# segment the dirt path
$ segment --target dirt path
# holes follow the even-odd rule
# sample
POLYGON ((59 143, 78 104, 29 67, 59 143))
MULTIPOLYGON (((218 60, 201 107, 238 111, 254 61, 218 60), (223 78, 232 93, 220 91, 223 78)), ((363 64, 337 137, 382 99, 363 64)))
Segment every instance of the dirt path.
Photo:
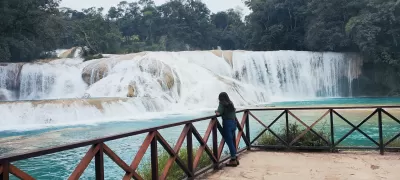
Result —
POLYGON ((386 153, 383 157, 376 152, 344 152, 336 154, 326 153, 290 153, 262 152, 256 151, 246 153, 240 157, 240 166, 235 168, 225 167, 221 170, 200 179, 220 180, 241 179, 270 180, 359 180, 400 180, 400 153, 386 153))

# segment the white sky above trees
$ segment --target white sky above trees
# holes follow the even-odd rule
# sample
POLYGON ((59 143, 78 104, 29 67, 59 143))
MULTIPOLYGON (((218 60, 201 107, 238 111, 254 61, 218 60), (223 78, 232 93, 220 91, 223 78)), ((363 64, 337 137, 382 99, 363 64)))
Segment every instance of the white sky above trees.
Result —
MULTIPOLYGON (((105 8, 105 12, 107 12, 110 7, 115 6, 121 1, 124 1, 122 0, 62 0, 61 4, 59 5, 62 7, 68 7, 76 10, 80 10, 84 8, 97 7, 103 7, 105 8)), ((215 13, 220 11, 224 11, 231 8, 235 8, 234 9, 238 7, 242 9, 243 11, 242 10, 243 15, 248 15, 250 10, 244 5, 244 0, 202 0, 207 6, 210 10, 211 12, 215 13)), ((154 0, 157 6, 158 5, 162 4, 168 1, 169 0, 154 0)), ((137 0, 125 0, 128 2, 139 1, 137 0)))

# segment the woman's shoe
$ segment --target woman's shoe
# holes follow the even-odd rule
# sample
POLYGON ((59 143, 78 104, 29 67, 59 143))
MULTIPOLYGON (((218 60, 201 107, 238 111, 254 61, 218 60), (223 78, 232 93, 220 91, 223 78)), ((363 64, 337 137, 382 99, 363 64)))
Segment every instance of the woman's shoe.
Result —
POLYGON ((226 165, 226 166, 231 167, 237 167, 239 162, 238 160, 230 160, 226 165))

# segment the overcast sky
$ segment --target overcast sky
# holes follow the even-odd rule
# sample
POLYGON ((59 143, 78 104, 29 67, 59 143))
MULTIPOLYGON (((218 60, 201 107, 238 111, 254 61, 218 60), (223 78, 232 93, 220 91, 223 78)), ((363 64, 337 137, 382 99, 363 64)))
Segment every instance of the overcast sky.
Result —
MULTIPOLYGON (((61 5, 61 7, 68 7, 73 9, 80 10, 84 8, 97 7, 104 7, 107 11, 111 6, 116 6, 119 2, 124 0, 62 0, 61 5)), ((215 12, 227 10, 227 9, 232 8, 241 7, 243 10, 243 14, 246 15, 249 13, 249 9, 245 6, 243 0, 202 0, 212 12, 215 12)), ((154 0, 154 2, 158 5, 162 4, 168 1, 169 0, 154 0)), ((127 0, 125 1, 132 2, 137 0, 127 0)))

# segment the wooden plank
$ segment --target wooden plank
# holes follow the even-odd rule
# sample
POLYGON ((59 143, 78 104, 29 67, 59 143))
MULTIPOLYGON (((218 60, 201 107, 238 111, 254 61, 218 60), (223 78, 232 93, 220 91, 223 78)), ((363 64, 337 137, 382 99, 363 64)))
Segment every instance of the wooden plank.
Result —
MULTIPOLYGON (((210 116, 207 117, 186 121, 155 127, 140 130, 101 138, 84 141, 76 143, 54 147, 32 151, 27 153, 14 155, 6 156, 0 159, 0 162, 12 162, 16 161, 45 155, 54 153, 73 149, 87 146, 99 143, 118 139, 150 132, 157 130, 184 125, 190 123, 198 122, 206 120, 213 118, 219 117, 221 116, 210 116)), ((400 106, 352 106, 350 107, 304 107, 296 108, 298 107, 292 108, 272 108, 246 109, 253 111, 273 111, 290 109, 293 110, 315 110, 338 109, 372 109, 381 108, 385 109, 396 108, 400 108, 400 106)), ((237 111, 237 113, 242 112, 247 110, 244 109, 237 111)))
POLYGON ((193 142, 192 138, 193 130, 193 126, 191 123, 191 126, 187 135, 187 163, 190 174, 188 176, 189 179, 192 179, 194 175, 193 162, 193 142))
MULTIPOLYGON (((171 156, 164 168, 163 172, 160 178, 161 179, 166 179, 168 175, 169 171, 173 164, 173 162, 177 162, 177 163, 184 172, 188 175, 192 174, 191 173, 179 156, 178 152, 176 152, 172 149, 164 138, 157 132, 157 134, 156 136, 158 141, 170 155, 171 156)), ((185 130, 182 131, 187 134, 188 132, 185 130)), ((178 144, 175 146, 180 146, 183 144, 178 144)))
POLYGON ((100 149, 100 145, 96 145, 96 146, 93 145, 88 151, 82 159, 78 165, 68 179, 69 180, 78 180, 83 173, 84 171, 88 166, 95 155, 99 150, 100 149))
POLYGON ((393 120, 400 124, 400 120, 395 117, 391 114, 385 110, 383 109, 381 109, 382 112, 388 116, 393 120))
POLYGON ((101 144, 97 144, 100 146, 99 150, 95 155, 95 168, 96 180, 104 180, 104 160, 103 147, 103 143, 99 143, 101 144))
POLYGON ((140 163, 140 162, 147 150, 150 145, 156 134, 155 132, 150 132, 144 141, 142 145, 137 153, 137 154, 132 162, 130 167, 135 170, 137 169, 140 163))
POLYGON ((190 129, 190 124, 189 124, 185 125, 185 126, 182 131, 174 148, 174 150, 177 154, 179 152, 183 144, 184 140, 185 140, 188 133, 190 129))
POLYGON ((317 110, 336 109, 347 109, 351 110, 358 109, 376 109, 380 108, 384 109, 388 108, 400 108, 400 106, 396 105, 398 106, 338 106, 320 107, 298 107, 280 108, 257 108, 247 109, 245 110, 252 111, 277 111, 289 109, 292 110, 317 110))
POLYGON ((0 173, 0 180, 9 180, 9 163, 4 163, 4 161, 1 167, 2 167, 2 173, 0 173))
POLYGON ((217 170, 218 168, 219 157, 218 154, 218 133, 217 124, 218 120, 215 118, 213 118, 212 121, 214 121, 214 125, 212 131, 212 135, 213 151, 214 156, 217 158, 218 162, 216 163, 214 163, 214 170, 217 170))
MULTIPOLYGON (((53 153, 86 146, 94 144, 103 143, 103 142, 117 139, 121 138, 140 134, 148 132, 152 132, 161 129, 163 129, 200 121, 207 120, 210 118, 215 118, 220 116, 211 116, 194 120, 181 122, 152 128, 145 129, 137 131, 116 135, 87 141, 61 146, 44 149, 18 155, 13 155, 4 157, 0 159, 0 162, 11 162, 15 161, 44 155, 53 153)), ((359 109, 382 108, 400 108, 400 106, 375 106, 371 107, 330 107, 308 108, 290 108, 288 109, 295 110, 301 110, 334 109, 359 109)), ((376 144, 376 141, 375 141, 359 129, 359 128, 363 123, 356 126, 352 125, 354 129, 350 133, 356 130, 361 132, 365 136, 376 144)), ((140 160, 136 162, 131 164, 134 168, 131 167, 131 169, 136 170, 138 165, 143 157, 135 156, 135 160, 138 157, 140 160)), ((222 140, 217 152, 220 156, 223 150, 224 140, 222 140)), ((278 108, 274 109, 263 109, 263 111, 282 110, 287 110, 288 108, 278 108)), ((8 165, 7 168, 2 166, 2 171, 8 171, 8 165)), ((346 138, 348 134, 345 135, 338 143, 346 138)), ((243 132, 243 127, 239 126, 239 130, 243 132)), ((312 126, 306 129, 309 129, 309 131, 313 131, 312 126)), ((242 138, 246 135, 242 132, 242 138)), ((383 113, 387 114, 386 111, 382 110, 383 113)), ((378 143, 378 145, 382 145, 382 143, 378 143)), ((249 111, 247 110, 240 110, 243 111, 249 111)), ((399 122, 396 118, 395 121, 399 122)), ((364 121, 368 121, 368 117, 367 119, 364 121)), ((222 131, 218 127, 218 130, 222 131)), ((215 157, 218 159, 221 157, 215 157)), ((234 140, 238 140, 237 138, 234 140)), ((259 109, 255 110, 258 111, 259 109)), ((4 173, 3 174, 4 179, 4 173)))
MULTIPOLYGON (((194 169, 196 169, 200 161, 202 155, 207 145, 208 144, 203 144, 205 145, 201 145, 198 150, 194 159, 194 166, 193 164, 194 169)), ((208 141, 214 126, 215 126, 215 121, 210 121, 209 125, 207 129, 203 138, 204 142, 207 143, 208 141)), ((216 162, 218 161, 216 157, 214 155, 215 160, 213 161, 216 162)))
MULTIPOLYGON (((310 131, 314 134, 316 135, 321 139, 327 144, 329 144, 329 141, 327 140, 319 134, 316 132, 309 126, 305 123, 299 118, 290 111, 288 109, 288 113, 293 117, 304 126, 306 127, 308 131, 310 131)), ((329 113, 329 109, 324 115, 322 118, 328 114, 329 113)), ((293 142, 294 143, 293 140, 290 144, 291 146, 293 142)))
POLYGON ((359 124, 356 126, 341 115, 334 110, 333 111, 336 115, 351 126, 354 128, 346 134, 336 142, 335 146, 339 145, 340 143, 341 142, 346 138, 352 133, 356 130, 358 131, 366 137, 372 142, 376 144, 378 146, 380 146, 378 142, 377 142, 364 132, 360 129, 359 128, 365 123, 373 116, 378 112, 378 109, 375 110, 375 111, 366 118, 359 124))
MULTIPOLYGON (((240 123, 240 126, 239 131, 235 140, 236 143, 235 146, 237 150, 240 142, 240 140, 243 134, 243 129, 245 125, 247 114, 247 113, 246 111, 243 115, 242 120, 240 123)), ((236 121, 238 121, 237 118, 236 121)))
POLYGON ((250 143, 250 145, 252 144, 260 138, 266 131, 270 131, 278 140, 287 146, 288 146, 288 143, 276 134, 270 127, 282 117, 285 113, 285 111, 283 111, 276 119, 267 126, 259 119, 252 113, 250 111, 249 113, 252 117, 262 125, 265 129, 260 132, 250 143))
POLYGON ((143 178, 135 172, 136 171, 126 164, 118 155, 117 155, 105 144, 103 145, 104 153, 112 160, 127 173, 132 174, 133 178, 138 180, 142 180, 143 178))
POLYGON ((298 136, 294 139, 292 141, 290 144, 290 146, 291 146, 301 138, 308 132, 312 130, 313 127, 325 117, 329 114, 330 110, 327 111, 316 121, 310 126, 308 126, 306 125, 307 128, 298 136))
POLYGON ((112 160, 121 168, 125 171, 127 172, 131 172, 135 171, 117 155, 105 144, 103 145, 104 153, 112 160))
POLYGON ((9 168, 10 173, 19 178, 23 180, 34 180, 34 178, 21 170, 13 165, 11 164, 10 163, 9 168))
POLYGON ((183 162, 179 157, 179 152, 188 133, 190 129, 190 124, 187 124, 183 129, 178 139, 177 143, 174 148, 174 149, 169 150, 170 148, 168 144, 164 139, 158 132, 157 136, 159 137, 158 139, 162 146, 169 152, 171 156, 167 162, 164 168, 161 176, 160 179, 166 179, 168 175, 170 169, 175 161, 178 159, 177 164, 183 169, 186 174, 190 173, 188 169, 186 168, 184 163, 183 162), (172 155, 171 152, 171 150, 172 151, 172 155))
MULTIPOLYGON (((245 111, 247 112, 245 124, 246 133, 245 134, 247 137, 247 141, 249 142, 251 141, 250 136, 250 122, 249 115, 249 111, 245 111)), ((251 143, 247 145, 247 150, 251 150, 251 143)))
POLYGON ((207 144, 201 136, 197 130, 198 129, 193 128, 193 133, 196 138, 202 147, 203 144, 204 146, 204 148, 208 155, 211 159, 213 162, 217 162, 218 161, 216 157, 214 157, 214 156, 211 149, 209 148, 207 144))
POLYGON ((219 145, 218 154, 218 159, 219 161, 222 155, 224 146, 225 146, 225 142, 224 138, 222 138, 219 145))
POLYGON ((249 115, 253 117, 256 121, 262 125, 265 129, 269 130, 269 127, 267 126, 253 114, 254 113, 249 112, 249 115))
POLYGON ((151 150, 150 154, 151 158, 151 176, 153 180, 157 180, 159 179, 158 164, 158 155, 157 140, 157 136, 156 136, 152 139, 151 144, 151 150))
MULTIPOLYGON (((149 132, 141 146, 138 151, 130 166, 130 168, 134 170, 135 172, 138 167, 140 163, 140 162, 145 154, 147 150, 150 145, 156 134, 154 131, 153 132, 149 132)), ((123 180, 130 180, 134 175, 134 173, 126 173, 124 177, 123 176, 123 180)))

